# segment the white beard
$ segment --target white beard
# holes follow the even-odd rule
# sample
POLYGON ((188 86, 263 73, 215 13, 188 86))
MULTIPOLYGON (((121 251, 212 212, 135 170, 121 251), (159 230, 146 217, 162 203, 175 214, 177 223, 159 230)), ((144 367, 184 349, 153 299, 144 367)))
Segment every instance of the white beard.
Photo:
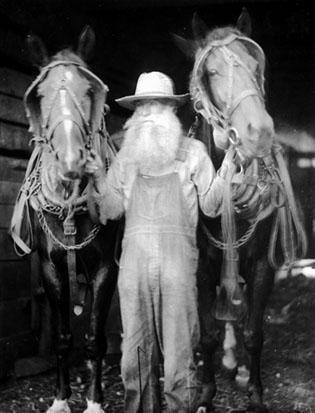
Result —
POLYGON ((171 107, 165 107, 162 113, 157 113, 144 117, 136 111, 130 119, 126 122, 124 139, 121 150, 128 159, 133 162, 140 173, 148 175, 157 175, 162 174, 168 170, 175 161, 180 140, 183 135, 181 123, 171 107))

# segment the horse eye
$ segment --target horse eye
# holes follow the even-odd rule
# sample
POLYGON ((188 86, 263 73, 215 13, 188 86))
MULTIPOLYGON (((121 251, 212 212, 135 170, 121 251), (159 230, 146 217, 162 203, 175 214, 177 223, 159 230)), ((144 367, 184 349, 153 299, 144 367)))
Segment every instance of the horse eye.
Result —
POLYGON ((216 69, 212 68, 211 70, 210 68, 208 72, 210 76, 213 76, 219 73, 218 72, 216 69))
POLYGON ((88 95, 93 95, 94 91, 93 86, 90 86, 87 90, 87 95, 90 96, 88 95))

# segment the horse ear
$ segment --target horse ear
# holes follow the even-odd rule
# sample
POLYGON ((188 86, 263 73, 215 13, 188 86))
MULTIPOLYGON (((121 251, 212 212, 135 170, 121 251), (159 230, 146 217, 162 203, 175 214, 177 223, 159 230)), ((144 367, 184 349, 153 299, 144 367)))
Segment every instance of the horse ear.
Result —
POLYGON ((29 34, 26 39, 26 43, 30 58, 33 64, 40 68, 48 64, 48 56, 46 48, 43 42, 38 36, 31 34, 29 34))
POLYGON ((192 30, 194 37, 195 41, 196 41, 202 46, 204 46, 204 42, 207 35, 209 31, 209 29, 205 22, 201 19, 197 13, 196 11, 193 16, 192 23, 192 30))
POLYGON ((252 27, 250 15, 245 7, 243 7, 242 11, 237 21, 236 27, 244 34, 248 37, 251 37, 252 33, 252 27))
POLYGON ((193 40, 189 40, 182 37, 178 35, 174 34, 172 34, 173 39, 178 48, 189 58, 192 59, 195 57, 196 48, 197 50, 196 44, 193 40))
POLYGON ((79 38, 78 46, 77 51, 78 55, 86 62, 91 58, 94 50, 95 40, 95 33, 93 29, 89 26, 85 26, 80 35, 79 38))

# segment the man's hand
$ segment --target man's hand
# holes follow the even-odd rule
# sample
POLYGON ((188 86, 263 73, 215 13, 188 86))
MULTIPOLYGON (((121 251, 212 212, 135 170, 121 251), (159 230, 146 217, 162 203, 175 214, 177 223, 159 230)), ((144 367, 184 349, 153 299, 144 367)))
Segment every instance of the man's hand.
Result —
POLYGON ((105 172, 104 164, 103 163, 99 155, 93 150, 91 150, 90 154, 87 158, 85 169, 86 173, 97 179, 99 175, 100 176, 104 176, 105 172))
POLYGON ((96 190, 99 192, 99 188, 101 187, 101 183, 105 181, 106 177, 106 173, 104 165, 99 155, 93 150, 91 150, 90 154, 87 158, 87 163, 86 161, 85 169, 86 173, 92 177, 94 181, 94 185, 96 190))

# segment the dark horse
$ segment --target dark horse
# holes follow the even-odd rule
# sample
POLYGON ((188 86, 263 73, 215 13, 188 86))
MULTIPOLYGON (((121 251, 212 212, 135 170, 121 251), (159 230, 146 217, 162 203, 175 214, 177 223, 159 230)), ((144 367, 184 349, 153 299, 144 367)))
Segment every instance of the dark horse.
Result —
POLYGON ((117 225, 113 223, 103 226, 97 224, 92 206, 89 202, 90 181, 85 172, 86 159, 92 149, 101 155, 104 164, 108 166, 114 155, 106 129, 104 117, 106 107, 107 86, 87 68, 86 61, 93 47, 95 36, 91 28, 87 27, 81 34, 76 53, 70 49, 64 49, 49 59, 45 47, 37 36, 28 36, 28 45, 35 64, 41 69, 38 77, 26 92, 24 100, 35 145, 17 202, 12 220, 11 233, 18 246, 27 253, 36 249, 39 254, 43 284, 51 307, 55 349, 57 357, 57 383, 55 399, 52 406, 48 409, 48 413, 69 413, 70 409, 67 401, 71 394, 69 378, 68 357, 72 347, 71 318, 81 314, 85 303, 89 303, 90 320, 86 338, 86 354, 90 376, 85 413, 103 413, 101 405, 103 399, 101 383, 102 360, 106 352, 106 342, 104 328, 117 278, 117 269, 114 260, 114 254, 117 225))
MULTIPOLYGON (((199 234, 200 257, 198 279, 202 355, 204 363, 200 406, 197 412, 213 412, 214 408, 212 400, 216 392, 214 369, 214 356, 218 343, 218 334, 215 319, 224 321, 229 336, 233 338, 233 322, 243 323, 243 341, 249 356, 248 411, 259 413, 267 411, 262 401, 263 389, 261 380, 260 365, 263 342, 263 318, 267 300, 273 286, 275 269, 279 266, 282 259, 287 263, 292 262, 299 252, 305 253, 306 239, 298 214, 287 169, 279 146, 275 143, 273 122, 265 107, 264 75, 265 65, 265 55, 259 45, 250 38, 250 18, 245 9, 238 20, 237 26, 220 27, 210 31, 195 14, 193 21, 194 41, 177 37, 177 44, 194 58, 194 66, 190 82, 190 90, 197 119, 190 132, 204 142, 215 166, 224 183, 222 190, 222 203, 216 219, 200 218, 199 234)), ((225 365, 236 369, 235 360, 229 361, 226 354, 225 365)))

